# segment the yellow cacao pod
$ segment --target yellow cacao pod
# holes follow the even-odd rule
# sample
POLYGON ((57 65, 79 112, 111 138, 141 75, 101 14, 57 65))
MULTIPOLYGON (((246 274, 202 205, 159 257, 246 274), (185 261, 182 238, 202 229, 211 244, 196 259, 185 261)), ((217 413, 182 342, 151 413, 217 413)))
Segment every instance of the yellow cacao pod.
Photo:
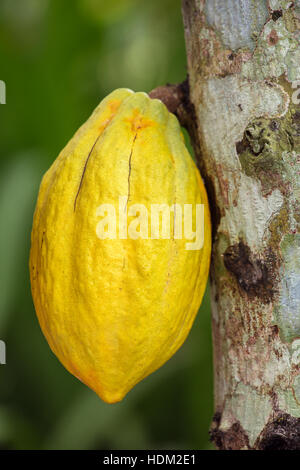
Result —
POLYGON ((33 222, 30 262, 30 271, 33 300, 41 328, 52 350, 66 368, 108 403, 119 402, 132 387, 167 361, 178 349, 187 337, 200 305, 206 285, 210 259, 211 231, 207 195, 199 173, 185 145, 178 121, 158 99, 150 99, 147 94, 119 88, 106 97, 68 143, 42 179, 33 222), (192 242, 184 234, 183 208, 203 207, 204 240, 199 248, 191 248, 192 242), (150 217, 153 207, 162 211, 154 221, 150 217), (163 227, 164 219, 168 221, 168 206, 171 222, 163 227))

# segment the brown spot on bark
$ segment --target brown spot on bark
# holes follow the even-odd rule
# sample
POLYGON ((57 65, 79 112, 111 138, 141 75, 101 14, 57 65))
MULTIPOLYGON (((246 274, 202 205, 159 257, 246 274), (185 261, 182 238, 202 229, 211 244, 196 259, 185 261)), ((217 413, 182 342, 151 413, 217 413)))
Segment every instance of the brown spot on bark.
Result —
POLYGON ((277 32, 274 30, 272 30, 269 35, 268 38, 268 43, 272 46, 276 44, 278 42, 279 38, 277 32))
POLYGON ((195 157, 199 166, 201 165, 201 159, 200 144, 198 134, 197 118, 195 108, 190 99, 189 79, 188 78, 181 83, 177 84, 168 84, 164 86, 160 86, 152 90, 149 94, 150 98, 155 99, 160 99, 166 106, 170 112, 176 115, 181 125, 186 128, 190 136, 195 153, 195 157))
POLYGON ((274 10, 272 13, 272 20, 275 22, 283 15, 282 10, 274 10))
POLYGON ((278 337, 279 333, 279 329, 277 325, 272 325, 271 328, 271 334, 272 338, 278 337))
POLYGON ((210 432, 210 439, 216 446, 220 450, 231 450, 250 449, 248 437, 241 425, 238 421, 233 424, 227 431, 220 430, 219 428, 221 420, 221 413, 218 412, 214 415, 210 432))
POLYGON ((300 418, 296 418, 288 414, 284 413, 280 413, 277 417, 268 423, 265 428, 263 432, 257 445, 258 450, 300 450, 300 418))
POLYGON ((75 197, 74 204, 74 213, 76 209, 77 200, 82 187, 83 181, 86 171, 89 160, 94 149, 99 139, 102 134, 102 130, 101 132, 97 137, 90 150, 85 162, 82 173, 78 189, 75 197))
POLYGON ((179 120, 181 125, 187 129, 190 134, 193 127, 194 133, 197 128, 197 123, 195 110, 193 105, 190 100, 189 85, 188 78, 181 83, 177 84, 168 84, 164 86, 160 86, 156 88, 149 92, 149 97, 153 99, 159 99, 163 102, 170 112, 176 115, 179 120))
POLYGON ((170 112, 175 114, 179 105, 180 105, 182 100, 182 96, 181 91, 178 85, 167 84, 167 85, 158 87, 153 90, 149 93, 150 98, 155 99, 159 99, 163 102, 170 112))
POLYGON ((251 147, 250 146, 250 145, 244 134, 244 136, 243 139, 240 141, 236 143, 236 150, 238 155, 242 154, 244 152, 251 147))
POLYGON ((300 136, 300 113, 298 110, 293 116, 292 122, 294 127, 296 131, 296 136, 300 136))
POLYGON ((257 339, 256 336, 251 336, 247 341, 247 346, 251 347, 252 346, 255 344, 257 339))
POLYGON ((269 125, 270 130, 272 130, 274 132, 279 130, 280 128, 280 123, 278 121, 274 120, 272 120, 269 125))
POLYGON ((275 292, 274 285, 274 277, 275 257, 273 253, 269 252, 264 260, 254 256, 249 247, 242 242, 228 247, 224 253, 224 265, 235 277, 239 285, 248 295, 248 296, 253 298, 257 297, 265 303, 269 303, 273 298, 275 292))
POLYGON ((224 208, 229 206, 229 183, 227 178, 225 174, 224 175, 224 170, 221 164, 217 164, 215 167, 215 171, 218 179, 219 187, 222 199, 223 199, 223 204, 224 208))

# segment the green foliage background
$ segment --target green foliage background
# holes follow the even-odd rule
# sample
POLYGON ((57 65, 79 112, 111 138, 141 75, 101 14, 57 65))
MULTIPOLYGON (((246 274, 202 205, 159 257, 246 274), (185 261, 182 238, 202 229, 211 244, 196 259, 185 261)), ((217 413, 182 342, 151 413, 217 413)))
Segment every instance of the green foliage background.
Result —
POLYGON ((7 83, 7 105, 0 105, 0 326, 0 338, 7 344, 7 364, 0 367, 0 449, 169 449, 210 448, 208 430, 212 415, 212 353, 208 297, 207 293, 189 338, 179 352, 162 368, 134 388, 121 404, 106 405, 90 390, 65 370, 50 350, 41 332, 35 315, 30 292, 28 261, 32 217, 39 184, 41 177, 76 130, 86 119, 101 99, 115 88, 127 87, 137 91, 149 91, 160 84, 182 81, 186 75, 186 62, 182 20, 179 0, 0 0, 0 79, 7 83))

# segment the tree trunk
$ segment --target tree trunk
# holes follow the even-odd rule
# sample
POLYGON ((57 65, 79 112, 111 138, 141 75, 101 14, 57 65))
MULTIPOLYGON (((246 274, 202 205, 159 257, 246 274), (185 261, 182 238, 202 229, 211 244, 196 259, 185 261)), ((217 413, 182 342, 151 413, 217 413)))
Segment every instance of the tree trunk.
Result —
POLYGON ((219 449, 300 449, 300 237, 299 233, 300 149, 300 59, 299 32, 300 1, 273 0, 182 0, 188 63, 190 99, 195 111, 195 120, 190 129, 200 168, 209 194, 214 231, 211 277, 211 295, 214 350, 215 410, 211 432, 212 439, 219 449))

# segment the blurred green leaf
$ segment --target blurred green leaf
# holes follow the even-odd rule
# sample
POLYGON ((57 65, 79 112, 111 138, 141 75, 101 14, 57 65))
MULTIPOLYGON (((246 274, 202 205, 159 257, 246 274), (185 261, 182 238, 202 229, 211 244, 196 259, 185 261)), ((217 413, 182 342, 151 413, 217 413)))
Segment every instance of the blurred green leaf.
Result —
POLYGON ((30 154, 28 154, 12 159, 2 170, 0 180, 0 218, 1 222, 0 241, 0 283, 1 287, 0 304, 0 333, 3 335, 8 318, 10 302, 16 295, 18 288, 16 282, 18 278, 20 266, 18 260, 23 259, 24 245, 22 242, 26 233, 26 228, 28 224, 28 220, 31 216, 32 201, 37 190, 39 179, 39 173, 36 167, 35 163, 30 154))

